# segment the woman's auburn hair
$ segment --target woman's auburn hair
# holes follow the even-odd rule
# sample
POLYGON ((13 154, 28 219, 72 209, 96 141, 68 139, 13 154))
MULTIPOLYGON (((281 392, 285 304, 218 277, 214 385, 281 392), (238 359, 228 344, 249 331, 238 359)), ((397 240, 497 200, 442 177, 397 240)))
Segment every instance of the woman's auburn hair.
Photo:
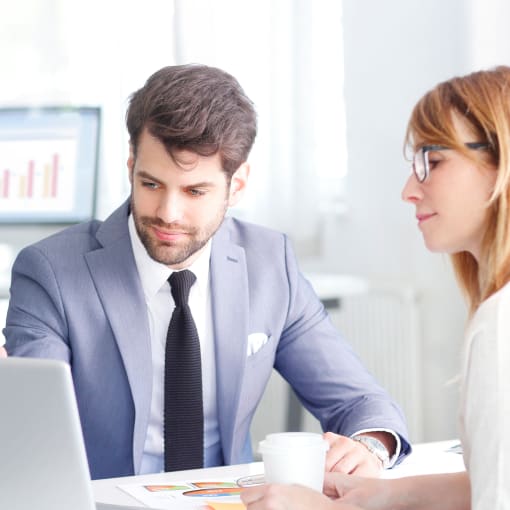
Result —
POLYGON ((450 255, 458 283, 467 298, 471 315, 481 303, 504 286, 510 279, 510 67, 500 66, 492 69, 479 71, 460 77, 455 77, 439 84, 421 98, 412 111, 405 138, 405 147, 411 147, 415 150, 425 144, 435 144, 447 146, 461 153, 478 164, 496 169, 497 175, 495 186, 487 204, 486 229, 482 243, 480 258, 484 263, 479 265, 471 253, 464 251, 450 255), (488 151, 470 151, 459 138, 453 123, 452 113, 456 113, 469 125, 476 137, 476 142, 488 142, 488 151))

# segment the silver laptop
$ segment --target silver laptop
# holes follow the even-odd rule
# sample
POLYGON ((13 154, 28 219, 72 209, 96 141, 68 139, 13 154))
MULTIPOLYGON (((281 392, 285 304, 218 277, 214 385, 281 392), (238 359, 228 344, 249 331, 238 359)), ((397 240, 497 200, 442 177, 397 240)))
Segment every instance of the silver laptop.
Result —
POLYGON ((62 362, 50 360, 16 358, 0 359, 0 509, 11 510, 87 510, 133 508, 113 505, 95 504, 74 391, 69 366, 62 362))

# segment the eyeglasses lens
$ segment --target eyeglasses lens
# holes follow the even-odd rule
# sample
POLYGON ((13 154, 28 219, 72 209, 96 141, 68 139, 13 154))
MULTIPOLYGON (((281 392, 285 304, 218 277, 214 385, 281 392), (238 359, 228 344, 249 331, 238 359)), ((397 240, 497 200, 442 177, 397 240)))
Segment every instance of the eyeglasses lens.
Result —
POLYGON ((426 165, 427 163, 425 159, 427 157, 427 153, 421 147, 415 154, 413 160, 413 170, 418 181, 422 182, 425 180, 427 172, 426 171, 426 165))

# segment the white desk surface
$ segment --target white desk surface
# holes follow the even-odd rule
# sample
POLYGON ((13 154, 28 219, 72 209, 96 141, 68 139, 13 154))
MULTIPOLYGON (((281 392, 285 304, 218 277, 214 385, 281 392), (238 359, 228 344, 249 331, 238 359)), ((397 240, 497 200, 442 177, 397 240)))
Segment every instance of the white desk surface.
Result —
MULTIPOLYGON (((196 478, 206 479, 215 478, 229 478, 236 479, 243 476, 252 475, 263 473, 263 462, 255 462, 254 463, 203 469, 117 478, 92 481, 94 496, 97 502, 123 505, 142 506, 139 502, 117 487, 120 484, 162 484, 196 478)), ((432 443, 417 444, 413 446, 413 453, 398 466, 384 473, 384 478, 395 478, 412 475, 464 471, 464 466, 462 455, 446 451, 450 447, 458 443, 457 439, 432 443)))

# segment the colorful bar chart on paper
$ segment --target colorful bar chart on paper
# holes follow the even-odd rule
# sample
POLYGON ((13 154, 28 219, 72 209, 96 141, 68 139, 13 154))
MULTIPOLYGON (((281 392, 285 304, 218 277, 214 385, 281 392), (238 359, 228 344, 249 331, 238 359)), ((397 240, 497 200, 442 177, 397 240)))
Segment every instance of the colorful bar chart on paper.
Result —
POLYGON ((76 163, 76 141, 72 139, 53 139, 49 140, 21 140, 5 142, 0 140, 0 210, 19 211, 63 211, 68 210, 73 206, 74 200, 75 169, 76 163))

